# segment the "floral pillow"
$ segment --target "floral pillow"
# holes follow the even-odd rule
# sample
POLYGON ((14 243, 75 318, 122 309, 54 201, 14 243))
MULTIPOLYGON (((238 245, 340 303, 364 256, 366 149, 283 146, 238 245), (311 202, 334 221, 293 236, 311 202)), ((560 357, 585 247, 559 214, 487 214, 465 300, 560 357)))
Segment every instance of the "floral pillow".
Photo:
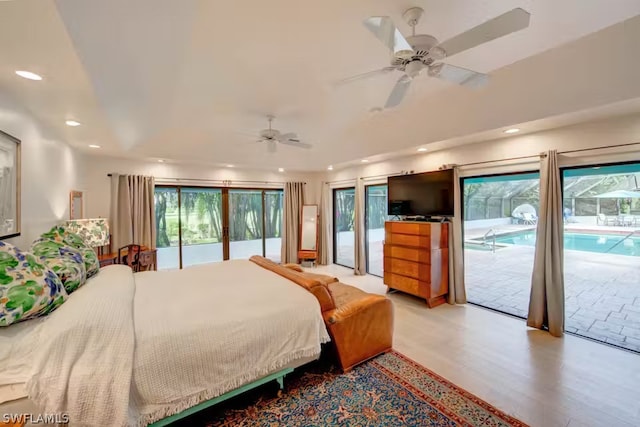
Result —
POLYGON ((0 327, 10 325, 17 322, 45 315, 54 310, 64 302, 67 297, 66 291, 57 275, 43 264, 39 262, 35 256, 27 252, 23 252, 8 243, 0 242, 0 327))
POLYGON ((87 278, 91 277, 99 272, 99 261, 94 249, 87 245, 83 239, 78 235, 69 231, 65 226, 55 226, 49 231, 41 235, 41 238, 59 242, 78 250, 81 254, 85 264, 87 278))
POLYGON ((63 243, 52 240, 40 238, 32 244, 31 251, 39 260, 53 271, 60 279, 67 292, 69 294, 85 283, 87 278, 86 267, 82 255, 78 250, 63 243))

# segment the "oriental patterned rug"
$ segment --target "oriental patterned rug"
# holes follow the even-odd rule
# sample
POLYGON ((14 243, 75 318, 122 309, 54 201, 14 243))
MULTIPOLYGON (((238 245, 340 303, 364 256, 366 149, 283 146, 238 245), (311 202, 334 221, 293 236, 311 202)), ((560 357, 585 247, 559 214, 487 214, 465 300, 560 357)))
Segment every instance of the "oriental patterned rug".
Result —
POLYGON ((376 426, 502 426, 526 427, 524 423, 508 415, 399 353, 392 351, 355 368, 347 374, 341 374, 338 370, 323 363, 317 363, 299 373, 295 372, 285 378, 285 391, 279 398, 276 393, 277 387, 272 384, 266 389, 260 388, 183 420, 179 425, 202 426, 376 426))

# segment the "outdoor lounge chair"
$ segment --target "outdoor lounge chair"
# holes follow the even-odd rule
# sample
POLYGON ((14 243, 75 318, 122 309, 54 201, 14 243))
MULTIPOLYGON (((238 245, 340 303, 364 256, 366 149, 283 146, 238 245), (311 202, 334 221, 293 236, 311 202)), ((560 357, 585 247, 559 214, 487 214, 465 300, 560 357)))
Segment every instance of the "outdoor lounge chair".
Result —
POLYGON ((524 224, 530 225, 534 225, 537 224, 537 216, 533 214, 528 212, 524 212, 522 215, 522 217, 524 224))
POLYGON ((616 225, 616 218, 608 218, 605 214, 599 213, 601 214, 598 214, 596 219, 597 225, 607 225, 605 226, 612 225, 616 225))

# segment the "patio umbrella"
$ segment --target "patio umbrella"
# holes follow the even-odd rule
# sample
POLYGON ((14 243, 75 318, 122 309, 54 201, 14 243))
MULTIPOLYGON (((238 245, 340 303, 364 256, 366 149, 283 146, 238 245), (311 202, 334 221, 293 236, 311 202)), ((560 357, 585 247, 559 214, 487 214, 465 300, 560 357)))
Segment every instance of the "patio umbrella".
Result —
POLYGON ((640 198, 640 191, 620 190, 611 191, 594 196, 596 198, 612 198, 621 199, 636 198, 640 198))
POLYGON ((512 216, 518 218, 523 217, 521 216, 525 213, 529 213, 535 216, 536 214, 536 210, 532 205, 528 204, 521 204, 514 209, 512 213, 512 216))

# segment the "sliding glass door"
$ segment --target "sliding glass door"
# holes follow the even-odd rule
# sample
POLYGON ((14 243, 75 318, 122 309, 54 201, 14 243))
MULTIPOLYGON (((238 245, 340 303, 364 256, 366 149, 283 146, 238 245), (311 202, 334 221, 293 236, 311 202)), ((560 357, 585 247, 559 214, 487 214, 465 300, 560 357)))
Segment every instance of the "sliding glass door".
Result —
POLYGON ((462 184, 463 210, 465 283, 469 302, 520 317, 527 317, 535 248, 539 201, 539 173, 527 173, 464 178, 462 184))
POLYGON ((229 190, 229 236, 230 244, 229 249, 230 259, 245 259, 257 254, 264 254, 264 235, 263 194, 262 190, 229 190))
POLYGON ((199 188, 181 188, 181 216, 182 267, 224 260, 223 259, 222 210, 222 193, 221 189, 199 188))
POLYGON ((264 255, 277 262, 280 260, 283 190, 209 188, 203 187, 177 187, 156 187, 155 194, 158 258, 158 268, 163 269, 179 268, 229 259, 248 258, 253 255, 264 255))
POLYGON ((355 241, 354 230, 355 208, 355 188, 336 189, 334 191, 334 263, 347 267, 354 268, 354 259, 355 241))
POLYGON ((180 264, 180 234, 179 195, 178 188, 156 187, 154 197, 155 201, 156 231, 157 263, 159 268, 170 269, 179 268, 180 264))
POLYGON ((564 243, 565 305, 565 326, 567 331, 583 336, 636 351, 640 351, 640 162, 614 165, 563 169, 564 243))
POLYGON ((281 231, 283 216, 283 191, 278 190, 274 191, 264 191, 264 213, 265 227, 264 231, 265 241, 265 256, 275 262, 280 262, 281 258, 281 250, 282 242, 281 231))
POLYGON ((383 275, 383 244, 385 232, 384 227, 385 222, 388 218, 387 213, 388 209, 387 202, 387 185, 373 185, 365 187, 366 202, 365 207, 366 241, 366 245, 367 273, 382 277, 383 275))

